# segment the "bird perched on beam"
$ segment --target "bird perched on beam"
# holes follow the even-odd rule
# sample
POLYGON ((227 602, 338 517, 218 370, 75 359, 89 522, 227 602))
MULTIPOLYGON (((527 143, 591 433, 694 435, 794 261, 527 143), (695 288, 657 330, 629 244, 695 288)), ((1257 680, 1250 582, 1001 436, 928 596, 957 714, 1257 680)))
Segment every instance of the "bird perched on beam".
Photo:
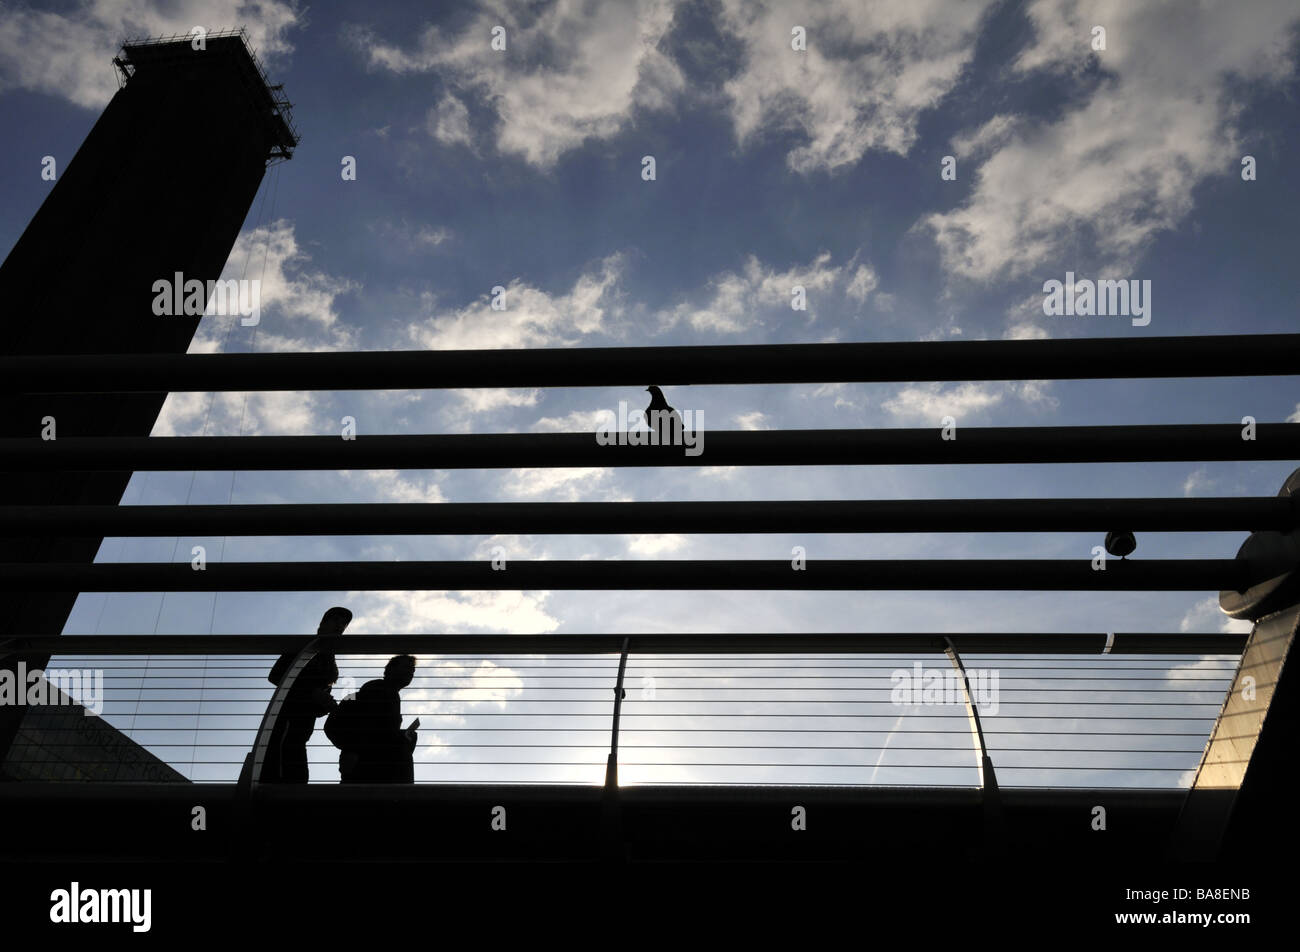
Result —
POLYGON ((678 445, 682 443, 684 425, 681 417, 675 409, 667 403, 661 389, 657 386, 651 385, 645 389, 651 394, 651 401, 645 412, 647 425, 657 434, 657 444, 662 445, 678 445))

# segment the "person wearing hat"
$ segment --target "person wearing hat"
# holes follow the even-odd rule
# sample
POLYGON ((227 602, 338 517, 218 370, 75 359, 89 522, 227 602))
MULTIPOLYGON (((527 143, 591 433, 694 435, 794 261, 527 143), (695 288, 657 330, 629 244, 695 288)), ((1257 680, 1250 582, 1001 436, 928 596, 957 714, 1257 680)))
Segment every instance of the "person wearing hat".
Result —
MULTIPOLYGON (((299 674, 284 701, 273 729, 260 780, 264 783, 308 783, 309 773, 306 746, 314 730, 316 719, 332 712, 338 706, 330 691, 340 676, 333 652, 318 651, 299 674)), ((344 607, 332 607, 323 616, 317 631, 319 638, 335 638, 342 634, 352 619, 352 613, 344 607)), ((290 651, 280 656, 268 675, 268 680, 279 686, 298 652, 290 651)))

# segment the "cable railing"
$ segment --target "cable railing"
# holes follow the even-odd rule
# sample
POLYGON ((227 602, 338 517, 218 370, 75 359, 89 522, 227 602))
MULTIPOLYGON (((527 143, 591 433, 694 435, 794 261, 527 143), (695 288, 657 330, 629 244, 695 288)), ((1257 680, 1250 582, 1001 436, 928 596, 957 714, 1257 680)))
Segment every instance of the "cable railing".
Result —
MULTIPOLYGON (((354 635, 329 642, 341 676, 332 689, 336 700, 381 675, 387 656, 373 647, 416 654, 416 677, 401 693, 402 721, 422 721, 413 757, 415 785, 484 784, 981 787, 981 756, 990 757, 1000 787, 1179 788, 1189 785, 1236 667, 1244 635, 1122 634, 1037 635, 653 635, 628 636, 354 635), (533 646, 529 652, 492 650, 499 639, 533 646), (960 677, 940 646, 966 656, 960 677), (983 732, 971 732, 970 707, 982 717, 983 732), (686 651, 663 651, 675 643, 690 643, 686 651)), ((158 636, 16 639, 2 649, 22 658, 62 645, 46 670, 84 675, 62 706, 34 707, 3 766, 15 779, 256 784, 253 754, 275 730, 276 699, 267 675, 276 657, 266 647, 309 653, 323 641, 299 636, 158 636), (88 696, 93 671, 103 680, 88 696)), ((339 783, 339 753, 317 723, 307 749, 311 784, 339 783)))

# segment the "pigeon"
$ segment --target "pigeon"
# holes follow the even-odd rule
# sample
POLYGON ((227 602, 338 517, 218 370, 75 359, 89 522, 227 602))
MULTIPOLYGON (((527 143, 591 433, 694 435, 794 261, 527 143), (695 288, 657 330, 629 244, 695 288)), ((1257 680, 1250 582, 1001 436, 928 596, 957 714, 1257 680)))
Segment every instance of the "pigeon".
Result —
POLYGON ((1108 554, 1123 559, 1137 549, 1135 535, 1129 530, 1114 530, 1106 534, 1104 545, 1108 554))
POLYGON ((646 388, 651 395, 651 402, 645 412, 647 425, 658 434, 658 445, 677 445, 681 443, 684 431, 682 418, 675 409, 668 404, 659 386, 652 385, 646 388))

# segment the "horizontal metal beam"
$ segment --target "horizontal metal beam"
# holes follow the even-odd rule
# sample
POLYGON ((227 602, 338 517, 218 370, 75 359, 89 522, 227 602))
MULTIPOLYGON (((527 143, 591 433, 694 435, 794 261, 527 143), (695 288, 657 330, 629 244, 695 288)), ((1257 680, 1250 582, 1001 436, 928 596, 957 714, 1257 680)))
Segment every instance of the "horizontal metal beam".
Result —
POLYGON ((794 501, 784 500, 687 502, 323 504, 107 506, 0 506, 0 536, 55 536, 348 535, 361 534, 434 535, 684 533, 1032 532, 1101 531, 1124 528, 1134 531, 1284 531, 1300 525, 1300 497, 1214 498, 1059 499, 955 499, 794 501))
MULTIPOLYGON (((942 654, 949 638, 962 654, 1240 654, 1247 637, 1244 633, 1115 633, 1112 640, 1106 633, 671 633, 658 632, 634 634, 345 634, 338 642, 337 654, 460 654, 473 653, 600 654, 619 655, 625 637, 633 654, 788 653, 823 653, 942 654)), ((14 638, 0 653, 68 656, 145 655, 278 655, 302 648, 314 635, 206 635, 162 634, 154 635, 73 635, 14 638)))
POLYGON ((100 471, 456 469, 566 467, 973 464, 1281 460, 1300 459, 1300 423, 1265 423, 1257 425, 1255 440, 1242 440, 1238 424, 1217 424, 1068 427, 1001 427, 957 429, 954 439, 942 439, 940 428, 720 431, 700 435, 703 453, 687 456, 683 446, 599 445, 594 433, 410 435, 359 436, 352 440, 323 436, 203 437, 116 437, 0 440, 0 470, 25 471, 95 470, 100 471))
POLYGON ((1235 560, 1108 560, 1105 570, 1094 570, 1088 558, 1073 560, 813 560, 797 571, 789 560, 585 561, 581 560, 509 561, 504 569, 494 570, 491 562, 418 561, 286 562, 208 563, 203 570, 192 569, 189 563, 0 564, 0 591, 194 592, 235 591, 687 590, 977 590, 1200 591, 1243 590, 1255 582, 1248 566, 1235 560))
POLYGON ((243 391, 625 386, 665 385, 1199 377, 1293 375, 1300 366, 1300 334, 1175 337, 858 343, 509 350, 251 354, 23 356, 0 357, 0 392, 243 391))

